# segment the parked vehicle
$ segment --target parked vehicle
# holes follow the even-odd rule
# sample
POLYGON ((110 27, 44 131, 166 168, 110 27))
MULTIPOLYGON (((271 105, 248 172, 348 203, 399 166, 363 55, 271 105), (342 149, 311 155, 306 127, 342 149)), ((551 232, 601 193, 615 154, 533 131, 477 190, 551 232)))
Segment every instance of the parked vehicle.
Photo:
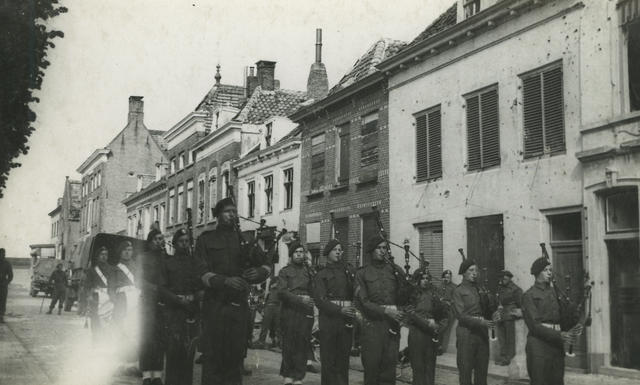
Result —
POLYGON ((46 295, 51 295, 53 287, 49 282, 49 279, 57 264, 62 262, 60 260, 49 258, 39 258, 33 267, 32 272, 30 288, 30 295, 35 298, 39 292, 43 292, 46 295))

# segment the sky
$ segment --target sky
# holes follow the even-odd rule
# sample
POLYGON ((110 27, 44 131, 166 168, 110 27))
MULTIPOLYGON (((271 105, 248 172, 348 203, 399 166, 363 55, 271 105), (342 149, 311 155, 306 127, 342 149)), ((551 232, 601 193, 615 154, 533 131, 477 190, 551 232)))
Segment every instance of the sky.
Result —
POLYGON ((0 247, 6 248, 8 257, 28 257, 30 244, 51 242, 50 212, 63 192, 65 176, 78 180, 77 168, 96 148, 103 147, 126 125, 129 95, 144 96, 145 125, 151 130, 167 130, 195 108, 213 84, 217 64, 221 65, 222 83, 243 85, 244 69, 259 60, 277 61, 275 74, 282 88, 304 90, 310 66, 315 58, 315 28, 323 28, 323 61, 326 65, 331 88, 377 39, 384 37, 410 41, 452 4, 455 0, 280 0, 206 1, 156 0, 60 0, 70 11, 53 20, 51 27, 64 31, 65 37, 54 41, 56 48, 49 51, 48 60, 52 63, 46 70, 42 88, 37 94, 41 102, 32 106, 37 115, 35 130, 29 140, 30 152, 18 159, 22 167, 12 170, 0 206, 0 247))

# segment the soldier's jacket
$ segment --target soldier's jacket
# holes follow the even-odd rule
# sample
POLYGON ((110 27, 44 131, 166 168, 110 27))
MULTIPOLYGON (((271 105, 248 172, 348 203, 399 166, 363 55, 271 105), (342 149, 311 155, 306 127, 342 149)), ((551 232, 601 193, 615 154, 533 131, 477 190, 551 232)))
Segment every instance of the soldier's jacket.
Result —
POLYGON ((448 301, 452 301, 453 297, 453 293, 455 289, 457 286, 452 282, 444 283, 443 281, 442 286, 442 287, 444 291, 444 296, 448 301))
POLYGON ((310 296, 312 289, 312 279, 307 268, 303 265, 297 265, 292 263, 281 269, 278 276, 278 288, 279 298, 285 306, 300 307, 306 311, 308 307, 303 304, 302 299, 298 296, 303 295, 310 296))
POLYGON ((125 266, 129 271, 132 274, 133 280, 117 265, 114 268, 114 273, 109 286, 112 286, 116 289, 123 287, 135 285, 138 277, 137 276, 139 270, 136 263, 137 260, 132 259, 128 261, 122 261, 118 263, 125 266))
POLYGON ((66 288, 67 279, 66 275, 63 270, 58 270, 56 269, 51 275, 48 282, 53 283, 55 291, 64 291, 66 288))
POLYGON ((343 300, 352 301, 355 284, 354 280, 356 271, 354 267, 346 263, 340 262, 330 263, 316 275, 315 279, 314 296, 315 303, 321 314, 335 316, 341 315, 341 306, 331 302, 331 300, 343 300))
POLYGON ((458 325, 462 327, 483 331, 487 330, 482 319, 482 312, 480 302, 480 296, 477 285, 477 284, 464 280, 457 286, 453 293, 453 307, 458 321, 458 325))
MULTIPOLYGON (((253 258, 249 258, 249 250, 241 250, 240 239, 238 234, 232 226, 219 224, 216 229, 202 233, 197 240, 194 254, 196 258, 198 276, 204 278, 209 277, 211 272, 213 278, 206 280, 213 285, 205 291, 205 300, 209 299, 239 301, 246 301, 249 292, 242 293, 223 285, 226 277, 241 277, 244 270, 250 268, 266 267, 268 273, 269 264, 265 253, 257 247, 251 250, 253 258)), ((260 277, 259 281, 266 279, 266 277, 260 277)))
POLYGON ((7 286, 13 279, 13 272, 12 267, 9 261, 8 262, 5 258, 1 258, 3 259, 0 259, 0 286, 7 286))
POLYGON ((97 262, 97 264, 89 267, 86 273, 86 277, 84 281, 85 287, 90 290, 96 288, 107 288, 107 284, 111 288, 111 281, 114 275, 114 271, 113 267, 107 263, 101 262, 97 262), (96 271, 96 265, 107 280, 106 286, 102 279, 96 271))
POLYGON ((376 320, 384 319, 384 308, 380 305, 390 305, 405 306, 410 300, 404 273, 400 267, 396 265, 392 266, 383 261, 372 261, 372 263, 360 268, 356 273, 356 283, 357 287, 356 294, 359 306, 364 316, 369 319, 376 320))
POLYGON ((166 277, 166 288, 174 294, 183 295, 195 294, 199 290, 203 289, 203 285, 197 274, 198 265, 197 262, 193 256, 189 256, 183 253, 176 252, 174 255, 167 256, 165 261, 166 277))
POLYGON ((411 323, 416 326, 422 331, 429 334, 431 334, 435 331, 429 327, 427 321, 425 320, 432 319, 437 323, 437 330, 440 331, 444 330, 448 324, 448 314, 445 305, 439 301, 432 290, 428 288, 421 288, 416 291, 411 301, 415 308, 416 316, 411 316, 411 323))
POLYGON ((522 304, 523 316, 529 330, 529 336, 533 336, 557 347, 563 347, 563 340, 559 331, 542 325, 543 323, 550 324, 560 324, 560 308, 553 288, 548 284, 544 284, 536 282, 530 289, 526 291, 522 297, 522 304))
POLYGON ((500 304, 503 306, 502 319, 505 320, 512 320, 516 318, 513 312, 516 309, 521 307, 522 289, 512 282, 510 282, 506 285, 499 284, 498 289, 498 295, 500 304))
POLYGON ((268 306, 279 306, 280 304, 280 300, 279 298, 277 288, 276 290, 272 289, 266 294, 265 303, 265 307, 268 306))

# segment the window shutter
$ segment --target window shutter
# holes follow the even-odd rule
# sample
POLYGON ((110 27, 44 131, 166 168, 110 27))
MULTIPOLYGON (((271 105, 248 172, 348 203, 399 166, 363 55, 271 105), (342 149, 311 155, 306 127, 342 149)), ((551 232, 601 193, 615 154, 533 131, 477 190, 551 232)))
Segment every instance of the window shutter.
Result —
POLYGON ((428 115, 428 124, 429 130, 428 134, 429 148, 429 178, 435 179, 442 176, 442 163, 441 140, 442 133, 441 126, 441 112, 439 108, 428 115))
POLYGON ((527 158, 539 155, 543 153, 543 133, 542 110, 542 89, 540 76, 536 76, 523 79, 523 101, 524 123, 524 157, 527 158))
POLYGON ((416 141, 417 173, 416 178, 418 182, 428 179, 429 173, 428 145, 427 132, 427 119, 426 115, 421 115, 416 117, 416 141))
POLYGON ((348 128, 342 128, 340 135, 340 169, 339 182, 348 182, 349 178, 350 170, 350 134, 348 128))
POLYGON ((374 113, 363 117, 363 125, 361 131, 362 142, 361 143, 361 158, 360 163, 361 167, 373 166, 377 164, 378 160, 378 114, 374 113))
POLYGON ((312 138, 312 145, 311 168, 311 189, 318 189, 324 184, 324 180, 325 152, 325 141, 324 134, 322 134, 312 138))
POLYGON ((479 96, 475 96, 467 99, 467 134, 468 156, 468 165, 467 169, 470 171, 481 169, 481 148, 480 125, 480 113, 479 96))
POLYGON ((480 96, 481 100, 481 132, 482 154, 482 168, 486 168, 496 166, 500 164, 500 151, 499 126, 498 89, 493 89, 484 93, 480 96))
POLYGON ((564 119, 563 88, 563 80, 562 67, 557 67, 543 73, 544 116, 545 138, 545 152, 553 153, 565 150, 564 119))

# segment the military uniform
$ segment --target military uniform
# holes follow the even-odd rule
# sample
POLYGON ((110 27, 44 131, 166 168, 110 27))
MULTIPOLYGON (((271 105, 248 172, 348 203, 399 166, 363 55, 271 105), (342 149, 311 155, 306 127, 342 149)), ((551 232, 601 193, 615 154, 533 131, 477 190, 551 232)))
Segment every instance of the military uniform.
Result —
POLYGON ((113 267, 105 262, 97 261, 87 270, 84 283, 88 309, 91 326, 92 334, 94 342, 101 336, 101 332, 104 327, 106 322, 112 318, 113 306, 109 293, 111 289, 111 281, 113 277, 113 267))
POLYGON ((456 329, 457 365, 459 372, 459 379, 460 385, 486 385, 489 360, 489 352, 488 329, 484 324, 483 314, 480 302, 480 296, 477 285, 464 279, 461 284, 457 286, 453 293, 453 305, 458 321, 458 325, 456 329))
MULTIPOLYGON (((446 352, 448 348, 451 332, 455 319, 455 315, 453 311, 448 311, 448 321, 446 326, 440 333, 440 340, 443 353, 446 352)), ((452 304, 453 296, 453 292, 457 286, 457 285, 450 281, 447 283, 442 282, 442 291, 444 295, 444 299, 450 304, 452 304)))
POLYGON ((259 337, 259 344, 264 345, 268 333, 273 345, 275 346, 279 345, 280 333, 280 301, 278 297, 277 289, 267 292, 263 313, 263 317, 261 323, 261 329, 259 337))
POLYGON ((434 337, 438 337, 439 332, 446 329, 448 322, 448 311, 445 304, 441 303, 431 288, 419 288, 413 298, 412 303, 415 307, 415 311, 411 313, 408 340, 409 356, 413 373, 413 385, 435 385, 435 369, 439 346, 433 340, 434 337), (437 324, 435 329, 430 326, 428 320, 432 319, 437 324))
POLYGON ((314 299, 319 311, 320 345, 320 354, 322 359, 321 372, 321 384, 326 385, 339 385, 348 384, 349 357, 352 341, 352 330, 356 320, 348 318, 341 313, 342 306, 352 306, 354 289, 355 268, 348 264, 342 262, 328 263, 325 268, 319 272, 315 278, 314 299), (352 327, 346 327, 347 323, 352 327))
MULTIPOLYGON (((312 277, 309 270, 302 264, 290 264, 279 271, 278 286, 279 297, 282 303, 280 316, 282 332, 282 361, 280 371, 280 375, 298 382, 304 378, 306 373, 306 366, 308 353, 311 347, 311 333, 314 321, 314 309, 303 303, 301 296, 311 297, 312 291, 312 277)), ((295 246, 290 246, 290 250, 295 251, 295 246)))
POLYGON ((65 273, 61 270, 56 269, 51 275, 49 279, 49 283, 53 283, 53 287, 52 298, 49 306, 49 310, 48 314, 50 314, 55 307, 57 302, 58 306, 58 313, 60 314, 65 298, 66 292, 67 278, 65 273))
POLYGON ((203 366, 202 385, 223 384, 242 384, 243 360, 246 348, 249 317, 247 291, 239 291, 225 285, 225 278, 240 277, 245 269, 253 267, 263 267, 259 281, 266 279, 269 271, 265 254, 255 247, 251 259, 248 255, 249 250, 241 250, 239 236, 233 226, 220 223, 216 229, 201 234, 196 242, 195 255, 198 266, 198 275, 206 286, 202 308, 203 330, 200 344, 203 354, 202 362, 203 366))
POLYGON ((501 317, 501 321, 497 323, 496 331, 500 347, 500 356, 499 360, 503 364, 509 364, 515 355, 515 320, 519 318, 519 310, 521 306, 522 289, 510 280, 507 285, 500 284, 498 288, 498 297, 502 308, 501 317))
POLYGON ((406 282, 401 268, 395 264, 392 266, 383 261, 372 260, 371 264, 358 269, 356 274, 357 290, 357 304, 364 317, 361 334, 362 362, 364 369, 364 385, 378 385, 395 384, 396 380, 395 370, 398 358, 400 331, 398 323, 385 315, 385 307, 390 306, 396 307, 405 305, 410 300, 404 286, 406 282))
POLYGON ((165 267, 166 271, 166 289, 175 296, 181 296, 190 302, 185 305, 174 298, 166 304, 167 344, 165 379, 168 385, 191 385, 193 380, 193 365, 195 350, 195 341, 199 331, 196 321, 199 311, 197 304, 197 292, 204 287, 198 278, 196 261, 194 257, 183 252, 178 251, 172 256, 167 256, 165 267))
POLYGON ((5 258, 3 254, 0 258, 0 322, 3 322, 3 318, 6 311, 6 303, 8 292, 8 286, 13 278, 13 273, 11 264, 5 258))
POLYGON ((560 309, 554 290, 549 284, 536 282, 522 297, 522 307, 523 315, 529 331, 526 344, 527 368, 532 385, 564 385, 564 342, 560 330, 560 309))

